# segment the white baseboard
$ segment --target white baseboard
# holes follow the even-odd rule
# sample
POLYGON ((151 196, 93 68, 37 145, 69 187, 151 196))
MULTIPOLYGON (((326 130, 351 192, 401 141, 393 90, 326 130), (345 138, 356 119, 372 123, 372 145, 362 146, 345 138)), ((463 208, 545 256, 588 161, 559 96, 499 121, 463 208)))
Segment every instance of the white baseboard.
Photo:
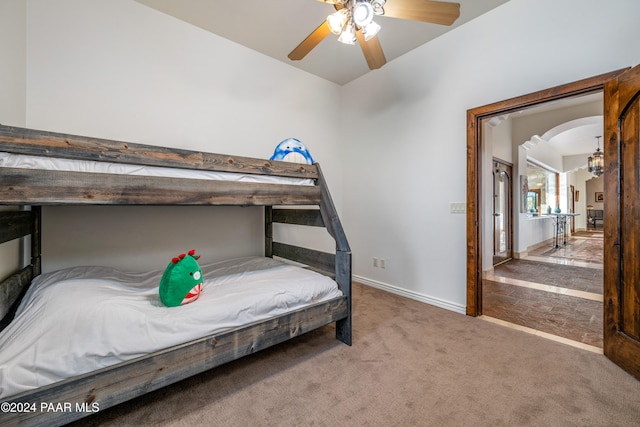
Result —
POLYGON ((461 314, 466 315, 466 307, 464 306, 447 301, 435 298, 419 293, 400 288, 392 285, 373 280, 360 276, 354 275, 353 280, 359 283, 379 289, 401 296, 435 306, 461 314))
POLYGON ((532 245, 527 248, 527 252, 531 252, 542 247, 547 246, 552 246, 554 243, 555 236, 550 238, 532 245))

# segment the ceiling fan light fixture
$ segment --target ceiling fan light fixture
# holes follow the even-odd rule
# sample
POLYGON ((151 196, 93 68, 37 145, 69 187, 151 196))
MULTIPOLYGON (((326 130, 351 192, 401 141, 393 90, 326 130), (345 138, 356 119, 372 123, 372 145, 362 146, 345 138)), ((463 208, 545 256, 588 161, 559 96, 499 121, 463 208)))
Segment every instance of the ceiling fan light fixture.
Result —
POLYGON ((386 0, 372 0, 371 3, 372 8, 375 15, 384 15, 384 10, 383 6, 386 4, 386 0))
POLYGON ((377 35, 381 28, 381 26, 374 21, 372 21, 372 22, 365 26, 362 30, 364 38, 365 41, 369 41, 369 40, 377 35))
POLYGON ((333 34, 338 35, 342 32, 348 19, 348 14, 347 9, 340 9, 327 17, 327 22, 329 26, 330 30, 333 34))
POLYGON ((379 24, 373 22, 376 16, 382 15, 405 20, 444 25, 451 25, 460 17, 460 4, 444 0, 393 0, 390 7, 386 0, 318 0, 321 2, 332 5, 334 9, 330 15, 297 46, 289 53, 288 58, 294 61, 301 60, 323 40, 331 33, 335 34, 340 42, 351 45, 361 42, 361 49, 370 70, 380 69, 387 62, 381 45, 376 35, 381 29, 379 24))
POLYGON ((352 22, 347 22, 343 30, 338 39, 338 41, 345 44, 354 45, 357 40, 354 26, 352 22))
POLYGON ((363 1, 355 4, 353 8, 352 14, 354 23, 360 28, 364 27, 372 22, 374 15, 374 11, 372 5, 367 1, 363 1))

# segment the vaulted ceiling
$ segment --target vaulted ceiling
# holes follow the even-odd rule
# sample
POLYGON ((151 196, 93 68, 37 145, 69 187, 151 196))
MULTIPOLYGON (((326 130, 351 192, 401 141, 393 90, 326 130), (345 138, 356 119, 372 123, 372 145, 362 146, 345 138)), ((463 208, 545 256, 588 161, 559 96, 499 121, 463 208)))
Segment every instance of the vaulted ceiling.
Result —
MULTIPOLYGON (((300 42, 324 21, 329 14, 335 11, 333 5, 314 0, 252 0, 230 1, 192 0, 135 0, 141 3, 244 46, 338 84, 342 85, 370 71, 358 45, 345 45, 337 41, 337 37, 331 34, 300 61, 291 61, 287 56, 300 42)), ((458 0, 460 7, 460 17, 450 26, 410 21, 382 16, 375 19, 383 27, 378 35, 387 63, 415 48, 475 18, 508 1, 504 0, 458 0)))

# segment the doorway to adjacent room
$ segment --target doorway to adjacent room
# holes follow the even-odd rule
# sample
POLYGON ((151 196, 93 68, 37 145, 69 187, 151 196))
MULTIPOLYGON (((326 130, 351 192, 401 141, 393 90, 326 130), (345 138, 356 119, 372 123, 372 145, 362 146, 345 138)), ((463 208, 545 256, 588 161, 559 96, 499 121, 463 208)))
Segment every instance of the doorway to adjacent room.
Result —
POLYGON ((638 242, 640 223, 637 218, 640 195, 638 164, 640 145, 640 66, 634 66, 477 108, 467 110, 467 314, 471 316, 481 315, 483 298, 483 253, 487 232, 483 182, 487 182, 482 124, 484 120, 527 109, 546 103, 600 92, 604 93, 604 164, 602 168, 593 170, 594 174, 601 172, 603 179, 603 191, 596 194, 595 199, 604 203, 603 228, 603 249, 607 254, 603 267, 604 282, 603 295, 603 325, 604 355, 630 374, 640 379, 640 307, 637 286, 640 268, 640 253, 638 242))
MULTIPOLYGON (((544 93, 534 94, 539 99, 515 99, 490 106, 492 111, 471 111, 475 123, 470 124, 474 129, 473 137, 475 162, 470 163, 469 176, 476 177, 477 182, 470 186, 467 200, 477 202, 476 206, 468 206, 469 211, 474 213, 467 219, 475 221, 467 226, 472 231, 468 236, 468 243, 473 248, 468 269, 471 278, 475 277, 475 286, 469 281, 467 314, 489 316, 529 329, 535 333, 554 335, 596 351, 602 352, 603 287, 602 262, 596 253, 602 253, 602 235, 576 233, 574 224, 567 226, 575 231, 564 246, 551 253, 551 247, 541 246, 539 253, 514 254, 515 259, 501 258, 502 228, 505 222, 496 220, 500 215, 496 177, 501 176, 495 157, 491 164, 483 160, 491 151, 487 151, 487 135, 483 134, 485 120, 492 121, 504 120, 511 114, 515 115, 549 104, 572 102, 583 96, 602 93, 602 82, 607 80, 609 76, 602 76, 575 90, 568 84, 565 93, 544 93), (493 205, 493 266, 486 261, 488 247, 485 243, 489 211, 486 204, 493 205), (493 199, 489 202, 487 191, 490 187, 482 185, 482 167, 493 165, 493 199), (576 258, 580 252, 582 257, 588 250, 595 249, 596 257, 586 261, 576 258)), ((541 193, 538 197, 535 212, 528 206, 528 196, 534 197, 536 188, 525 196, 519 192, 514 198, 517 206, 510 218, 512 224, 517 211, 522 219, 522 211, 534 216, 542 216, 543 204, 546 212, 550 205, 557 206, 560 194, 556 191, 554 200, 545 201, 541 193)), ((569 204, 574 200, 575 188, 572 188, 569 204)), ((520 174, 513 169, 508 177, 520 174)), ((559 188, 558 178, 551 187, 559 188)), ((517 162, 527 161, 521 155, 517 162)), ((514 152, 512 156, 517 159, 518 154, 514 152)))

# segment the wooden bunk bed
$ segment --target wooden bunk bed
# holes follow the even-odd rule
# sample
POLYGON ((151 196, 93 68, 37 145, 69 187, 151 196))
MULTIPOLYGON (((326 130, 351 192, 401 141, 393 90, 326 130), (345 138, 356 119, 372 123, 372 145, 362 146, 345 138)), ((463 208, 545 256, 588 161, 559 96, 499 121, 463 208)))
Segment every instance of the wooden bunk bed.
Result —
POLYGON ((314 185, 273 184, 93 173, 1 167, 0 173, 3 188, 0 194, 0 205, 17 209, 0 211, 0 243, 26 237, 30 240, 30 263, 0 283, 0 330, 10 324, 20 301, 34 278, 41 274, 41 218, 43 205, 226 205, 263 206, 265 221, 265 256, 292 260, 333 277, 342 292, 341 296, 262 321, 252 323, 219 335, 210 335, 111 366, 8 397, 1 417, 3 422, 37 425, 61 425, 91 414, 96 402, 101 410, 321 327, 335 322, 337 339, 351 346, 351 252, 319 165, 309 165, 206 153, 55 133, 0 125, 0 152, 69 159, 197 170, 310 179, 314 185), (273 222, 325 228, 337 243, 335 253, 326 253, 273 241, 273 222), (42 403, 72 407, 70 411, 41 411, 42 403))

